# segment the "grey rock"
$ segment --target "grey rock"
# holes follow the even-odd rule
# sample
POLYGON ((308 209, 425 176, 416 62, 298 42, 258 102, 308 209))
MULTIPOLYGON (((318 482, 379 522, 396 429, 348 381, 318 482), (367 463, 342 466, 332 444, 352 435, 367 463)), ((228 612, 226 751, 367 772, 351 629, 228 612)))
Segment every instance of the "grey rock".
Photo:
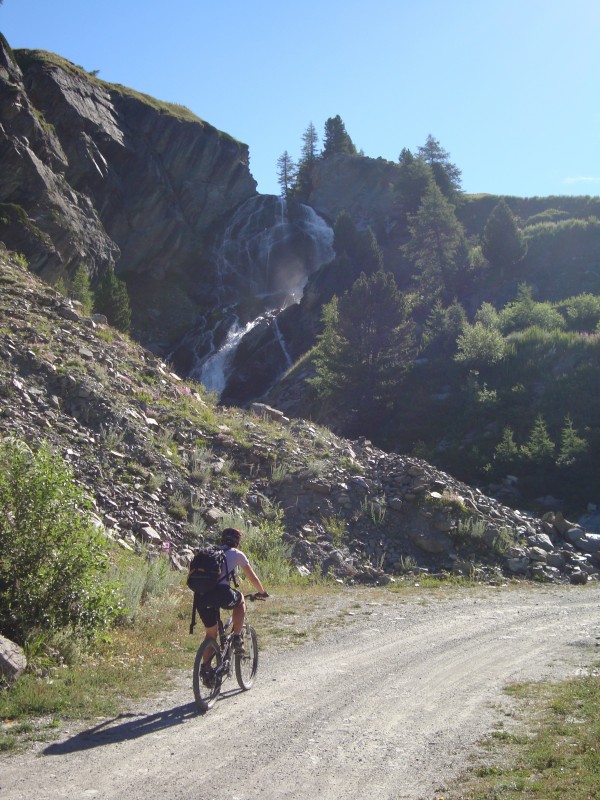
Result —
POLYGON ((0 674, 9 681, 13 681, 21 675, 25 670, 27 666, 27 660, 24 652, 21 647, 4 636, 0 635, 0 674))

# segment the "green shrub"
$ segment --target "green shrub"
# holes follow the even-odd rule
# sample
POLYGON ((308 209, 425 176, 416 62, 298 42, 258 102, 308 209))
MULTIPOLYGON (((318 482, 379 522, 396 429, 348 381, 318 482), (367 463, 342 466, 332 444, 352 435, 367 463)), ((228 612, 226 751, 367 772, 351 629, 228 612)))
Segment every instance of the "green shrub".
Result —
POLYGON ((502 360, 506 354, 506 343, 500 331, 491 327, 485 327, 480 321, 472 325, 466 322, 457 340, 457 352, 454 356, 454 360, 474 368, 492 365, 502 360))
POLYGON ((0 443, 0 632, 21 644, 38 630, 54 631, 69 628, 89 637, 110 624, 119 612, 120 603, 115 588, 107 578, 108 560, 103 537, 92 524, 87 514, 91 506, 89 499, 75 483, 70 468, 44 444, 34 454, 24 443, 10 440, 0 443))

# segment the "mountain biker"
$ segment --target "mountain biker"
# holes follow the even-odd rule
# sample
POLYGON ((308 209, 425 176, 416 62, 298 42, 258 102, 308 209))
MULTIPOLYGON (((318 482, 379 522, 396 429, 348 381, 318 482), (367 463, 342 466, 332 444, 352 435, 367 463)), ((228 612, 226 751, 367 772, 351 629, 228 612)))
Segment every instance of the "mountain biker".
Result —
MULTIPOLYGON (((196 606, 205 628, 205 638, 217 639, 218 629, 218 608, 231 609, 233 621, 233 642, 234 652, 243 653, 243 648, 242 630, 246 611, 243 593, 236 588, 232 588, 230 581, 234 579, 235 568, 239 568, 244 572, 259 594, 266 598, 268 594, 265 590, 262 583, 251 566, 246 556, 239 548, 243 535, 238 528, 227 528, 222 531, 221 538, 221 549, 225 551, 226 568, 222 572, 216 587, 208 592, 198 597, 196 606)), ((206 655, 210 658, 210 650, 206 655)))

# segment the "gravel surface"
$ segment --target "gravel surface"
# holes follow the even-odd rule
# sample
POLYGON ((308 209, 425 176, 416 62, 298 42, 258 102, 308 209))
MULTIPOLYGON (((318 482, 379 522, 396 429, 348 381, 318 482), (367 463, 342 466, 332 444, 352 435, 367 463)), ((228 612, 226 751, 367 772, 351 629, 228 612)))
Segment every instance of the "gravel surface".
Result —
POLYGON ((333 604, 328 612, 346 614, 344 627, 326 628, 318 640, 289 651, 270 650, 262 654, 254 689, 242 694, 233 680, 226 682, 220 699, 205 716, 198 715, 192 702, 191 673, 179 676, 176 687, 111 720, 101 720, 64 733, 61 740, 0 760, 0 797, 4 800, 69 798, 215 800, 264 800, 306 797, 327 800, 370 797, 410 800, 433 800, 468 766, 482 737, 501 720, 506 726, 510 701, 502 689, 513 681, 557 679, 577 673, 597 655, 596 638, 600 624, 600 587, 539 587, 516 589, 485 589, 406 597, 380 593, 377 600, 347 601, 344 609, 333 604))

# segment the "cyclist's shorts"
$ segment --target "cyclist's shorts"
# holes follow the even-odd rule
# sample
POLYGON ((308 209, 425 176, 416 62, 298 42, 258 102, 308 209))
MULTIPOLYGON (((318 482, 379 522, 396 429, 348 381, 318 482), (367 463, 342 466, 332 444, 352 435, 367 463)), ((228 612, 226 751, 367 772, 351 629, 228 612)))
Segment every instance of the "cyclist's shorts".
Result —
POLYGON ((197 597, 196 602, 196 607, 203 623, 207 627, 212 627, 217 624, 218 617, 217 612, 217 608, 230 609, 234 608, 240 601, 242 594, 239 590, 231 588, 228 584, 220 584, 210 591, 197 597))

